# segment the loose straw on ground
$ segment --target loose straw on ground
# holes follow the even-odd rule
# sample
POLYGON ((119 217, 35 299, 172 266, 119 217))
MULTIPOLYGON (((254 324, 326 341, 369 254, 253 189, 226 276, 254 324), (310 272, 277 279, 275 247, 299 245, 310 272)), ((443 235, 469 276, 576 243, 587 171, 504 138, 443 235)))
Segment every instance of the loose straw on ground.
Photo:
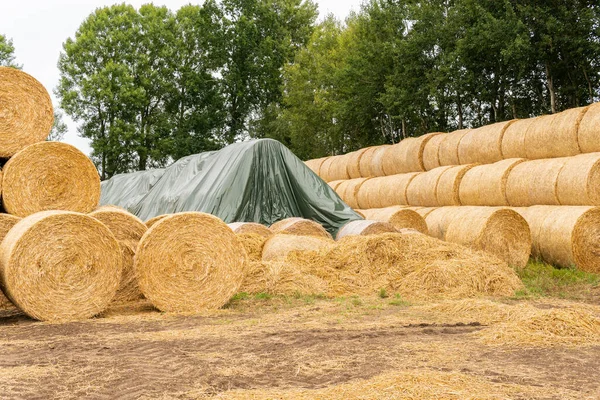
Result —
POLYGON ((281 234, 275 234, 264 243, 262 255, 262 261, 269 261, 284 258, 291 252, 296 251, 315 251, 324 246, 330 245, 334 243, 332 239, 322 237, 289 235, 281 234))
POLYGON ((196 312, 206 309, 219 308, 226 304, 238 290, 243 280, 248 261, 248 257, 239 239, 223 221, 209 214, 194 212, 186 212, 169 216, 154 224, 142 238, 138 247, 134 264, 142 293, 151 301, 154 306, 163 311, 178 312, 196 312))
POLYGON ((121 254, 119 245, 115 237, 105 225, 93 218, 82 214, 63 211, 45 211, 30 216, 17 223, 7 234, 0 246, 2 286, 6 294, 16 306, 32 318, 47 321, 65 321, 89 318, 103 311, 115 295, 121 280, 121 254))

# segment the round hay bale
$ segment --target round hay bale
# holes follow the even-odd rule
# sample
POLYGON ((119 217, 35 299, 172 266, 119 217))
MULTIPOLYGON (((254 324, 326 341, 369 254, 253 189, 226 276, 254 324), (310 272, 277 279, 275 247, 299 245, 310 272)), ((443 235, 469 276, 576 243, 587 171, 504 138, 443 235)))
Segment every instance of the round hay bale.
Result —
POLYGON ((459 192, 460 202, 461 205, 483 206, 509 206, 506 191, 508 177, 513 168, 527 160, 523 159, 506 159, 493 164, 483 165, 478 165, 468 170, 461 180, 459 192))
POLYGON ((528 159, 539 159, 561 157, 577 155, 581 153, 578 141, 578 131, 579 125, 588 107, 581 107, 567 110, 557 114, 547 115, 534 119, 526 133, 524 143, 528 159))
POLYGON ((566 158, 557 158, 555 159, 533 160, 520 163, 513 168, 509 173, 506 185, 506 198, 509 205, 517 207, 537 205, 559 205, 557 189, 559 175, 566 162, 566 158))
POLYGON ((334 156, 330 156, 325 159, 321 165, 319 172, 319 176, 326 182, 333 181, 330 176, 330 172, 331 166, 335 158, 334 156))
POLYGON ((350 179, 360 178, 364 176, 361 175, 360 166, 361 160, 363 156, 370 148, 364 148, 349 154, 348 160, 347 169, 350 179))
POLYGON ((102 207, 88 215, 95 218, 104 224, 113 234, 121 246, 122 262, 122 272, 120 285, 114 299, 115 302, 123 302, 132 301, 140 298, 141 294, 135 274, 133 263, 135 251, 140 240, 148 228, 139 218, 128 212, 112 207, 102 207))
POLYGON ((168 216, 153 225, 142 238, 139 244, 135 258, 135 268, 139 281, 139 285, 143 293, 153 305, 162 311, 175 312, 197 312, 201 310, 219 308, 226 304, 239 288, 243 280, 248 261, 248 257, 239 239, 223 221, 211 215, 197 212, 186 212, 168 216))
POLYGON ((276 234, 289 234, 301 236, 311 236, 322 237, 332 239, 331 235, 318 223, 310 220, 296 217, 292 217, 277 222, 271 225, 270 230, 276 234))
POLYGON ((595 207, 557 206, 537 206, 525 208, 513 208, 526 219, 531 228, 533 241, 532 252, 533 256, 542 259, 548 263, 563 267, 577 266, 581 270, 593 273, 600 273, 600 208, 595 207))
POLYGON ((415 206, 434 207, 438 206, 437 191, 437 187, 441 177, 444 173, 452 167, 448 166, 443 166, 417 175, 412 179, 408 185, 406 192, 407 204, 415 206))
POLYGON ((17 69, 6 67, 0 67, 0 158, 9 158, 27 146, 46 140, 51 130, 54 120, 53 108, 50 96, 41 83, 28 74, 17 69))
POLYGON ((344 180, 339 180, 335 181, 332 181, 328 182, 328 185, 335 191, 344 180))
POLYGON ((385 150, 382 164, 384 175, 392 175, 413 172, 420 172, 425 171, 423 156, 425 147, 432 138, 441 133, 431 133, 416 138, 412 137, 404 139, 399 143, 389 147, 385 150))
POLYGON ((7 162, 3 171, 2 200, 5 209, 8 213, 23 217, 40 211, 51 210, 63 210, 87 213, 92 211, 98 206, 100 195, 100 178, 94 165, 88 157, 71 145, 58 142, 41 142, 29 146, 20 151, 7 162))
POLYGON ((373 175, 371 172, 371 165, 374 154, 378 146, 374 146, 366 149, 362 155, 359 162, 359 170, 361 177, 372 177, 373 175))
POLYGON ((460 185, 464 176, 469 170, 476 165, 470 165, 453 166, 443 172, 440 177, 437 184, 436 191, 437 205, 442 206, 456 206, 460 205, 460 200, 459 191, 460 185))
MULTIPOLYGON (((21 218, 4 213, 0 213, 0 243, 6 235, 15 224, 21 220, 21 218)), ((0 310, 11 310, 15 308, 11 301, 0 291, 0 310)))
POLYGON ((431 235, 440 239, 490 253, 512 266, 521 268, 526 265, 530 257, 532 241, 529 227, 525 219, 515 212, 509 209, 502 209, 486 207, 443 207, 432 212, 425 218, 431 235))
POLYGON ((515 158, 527 158, 527 154, 525 144, 525 137, 527 131, 536 118, 528 118, 515 121, 507 127, 504 133, 502 141, 502 155, 504 159, 515 158))
POLYGON ((358 194, 361 188, 364 183, 373 178, 358 178, 345 181, 340 185, 339 185, 337 190, 344 202, 354 209, 359 209, 358 194))
POLYGON ((347 168, 350 154, 342 155, 333 157, 331 164, 329 165, 328 174, 329 180, 345 180, 350 179, 347 168))
POLYGON ((459 156, 459 145, 464 136, 471 130, 469 129, 462 129, 444 135, 444 140, 440 143, 439 150, 439 162, 441 166, 453 166, 461 164, 459 156))
POLYGON ((145 224, 149 230, 149 228, 150 228, 156 223, 166 217, 173 214, 164 214, 152 218, 146 221, 145 224))
POLYGON ((577 156, 566 158, 564 166, 558 175, 557 192, 558 202, 562 205, 600 205, 600 154, 595 153, 583 154, 577 156))
POLYGON ((385 176, 385 173, 383 169, 383 163, 386 151, 391 145, 383 145, 375 148, 374 152, 372 154, 370 161, 370 165, 369 170, 370 174, 369 177, 385 176))
POLYGON ((271 235, 266 236, 256 233, 250 232, 245 233, 236 233, 239 239, 248 256, 249 262, 258 262, 262 260, 262 256, 263 248, 265 243, 271 235))
POLYGON ((323 158, 314 159, 305 161, 305 163, 313 172, 319 176, 320 176, 320 169, 327 157, 323 157, 323 158))
POLYGON ((428 233, 428 228, 424 218, 415 211, 399 206, 385 208, 360 210, 365 219, 389 223, 397 230, 408 228, 426 234, 428 233))
POLYGON ((438 135, 434 135, 425 145, 423 153, 423 161, 424 169, 427 171, 437 168, 441 166, 439 156, 439 152, 441 144, 446 138, 447 133, 441 133, 438 135))
POLYGON ((65 321, 89 318, 103 311, 114 297, 121 280, 121 256, 120 247, 115 237, 106 226, 94 218, 78 213, 63 211, 45 211, 27 217, 20 221, 9 231, 0 245, 0 274, 4 292, 16 306, 32 318, 45 321, 65 321))
POLYGON ((397 205, 408 205, 407 194, 407 190, 410 183, 419 173, 408 173, 381 177, 372 178, 366 181, 361 185, 357 194, 357 201, 360 209, 382 208, 397 205))
POLYGON ((578 129, 578 142, 582 153, 600 152, 600 103, 595 103, 590 105, 580 122, 578 129))
POLYGON ((375 235, 385 233, 393 233, 397 232, 396 228, 391 223, 369 220, 358 220, 356 221, 352 221, 344 225, 338 232, 335 240, 339 240, 347 236, 354 236, 358 235, 360 236, 375 235))
POLYGON ((506 130, 515 120, 496 123, 468 131, 461 140, 458 147, 459 159, 461 164, 489 164, 494 163, 503 159, 502 146, 503 137, 506 130))
POLYGON ((263 225, 258 223, 248 222, 238 222, 234 223, 227 224, 232 229, 234 233, 239 234, 256 234, 260 236, 267 237, 271 236, 273 234, 271 230, 267 227, 263 225))
POLYGON ((437 209, 439 208, 435 207, 405 207, 408 209, 416 212, 421 216, 424 218, 425 218, 432 212, 437 209))
POLYGON ((262 261, 268 261, 286 258, 288 254, 294 251, 315 251, 325 246, 333 244, 334 242, 331 238, 312 236, 302 236, 287 234, 275 234, 263 244, 262 261))

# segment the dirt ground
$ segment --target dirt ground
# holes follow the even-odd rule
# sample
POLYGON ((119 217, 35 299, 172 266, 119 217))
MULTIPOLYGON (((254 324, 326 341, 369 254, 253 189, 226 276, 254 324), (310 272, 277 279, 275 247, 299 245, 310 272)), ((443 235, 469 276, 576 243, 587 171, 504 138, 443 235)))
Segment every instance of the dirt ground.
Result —
MULTIPOLYGON (((312 399, 600 399, 600 342, 576 346, 493 346, 478 339, 478 332, 489 327, 490 322, 467 316, 460 317, 434 311, 426 304, 410 304, 394 298, 345 298, 330 300, 308 297, 288 298, 278 297, 238 299, 226 309, 199 315, 176 315, 160 313, 144 301, 130 305, 114 307, 94 320, 64 324, 52 324, 33 321, 24 316, 6 312, 0 318, 0 398, 5 399, 197 399, 278 399, 301 398, 312 399)), ((517 307, 526 304, 542 308, 556 306, 539 300, 492 300, 517 307)))

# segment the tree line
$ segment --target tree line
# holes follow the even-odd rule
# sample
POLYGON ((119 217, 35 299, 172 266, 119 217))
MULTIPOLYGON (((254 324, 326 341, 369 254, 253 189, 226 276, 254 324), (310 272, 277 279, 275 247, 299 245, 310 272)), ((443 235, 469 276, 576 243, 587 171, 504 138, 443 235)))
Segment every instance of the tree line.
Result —
POLYGON ((104 179, 121 172, 161 167, 185 155, 221 148, 234 141, 268 137, 278 139, 303 159, 343 153, 371 145, 397 142, 403 138, 436 131, 448 131, 559 111, 597 101, 600 95, 600 7, 592 0, 367 0, 343 22, 330 15, 317 21, 317 5, 310 0, 208 0, 201 5, 189 5, 175 11, 148 4, 138 9, 124 4, 96 9, 81 25, 73 37, 66 40, 59 61, 60 81, 55 91, 65 112, 78 122, 79 134, 91 140, 92 157, 104 179))

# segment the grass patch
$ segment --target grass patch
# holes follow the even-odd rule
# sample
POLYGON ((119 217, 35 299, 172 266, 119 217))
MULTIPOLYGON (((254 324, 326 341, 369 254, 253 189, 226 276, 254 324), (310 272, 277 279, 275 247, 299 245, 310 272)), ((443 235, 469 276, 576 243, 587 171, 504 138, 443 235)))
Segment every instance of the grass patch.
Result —
POLYGON ((254 295, 254 299, 259 300, 270 300, 273 296, 270 294, 265 292, 261 292, 254 295))
POLYGON ((393 300, 389 301, 389 303, 388 304, 393 306, 404 307, 410 306, 410 303, 407 301, 403 300, 399 294, 396 294, 393 300))
POLYGON ((515 297, 519 299, 523 299, 539 297, 555 297, 569 299, 583 299, 590 296, 593 289, 599 286, 600 282, 600 275, 589 273, 572 268, 557 268, 551 265, 537 261, 530 261, 523 270, 517 272, 525 285, 525 289, 516 292, 515 297))
POLYGON ((379 292, 379 297, 383 299, 387 298, 389 297, 385 288, 381 288, 379 292))

